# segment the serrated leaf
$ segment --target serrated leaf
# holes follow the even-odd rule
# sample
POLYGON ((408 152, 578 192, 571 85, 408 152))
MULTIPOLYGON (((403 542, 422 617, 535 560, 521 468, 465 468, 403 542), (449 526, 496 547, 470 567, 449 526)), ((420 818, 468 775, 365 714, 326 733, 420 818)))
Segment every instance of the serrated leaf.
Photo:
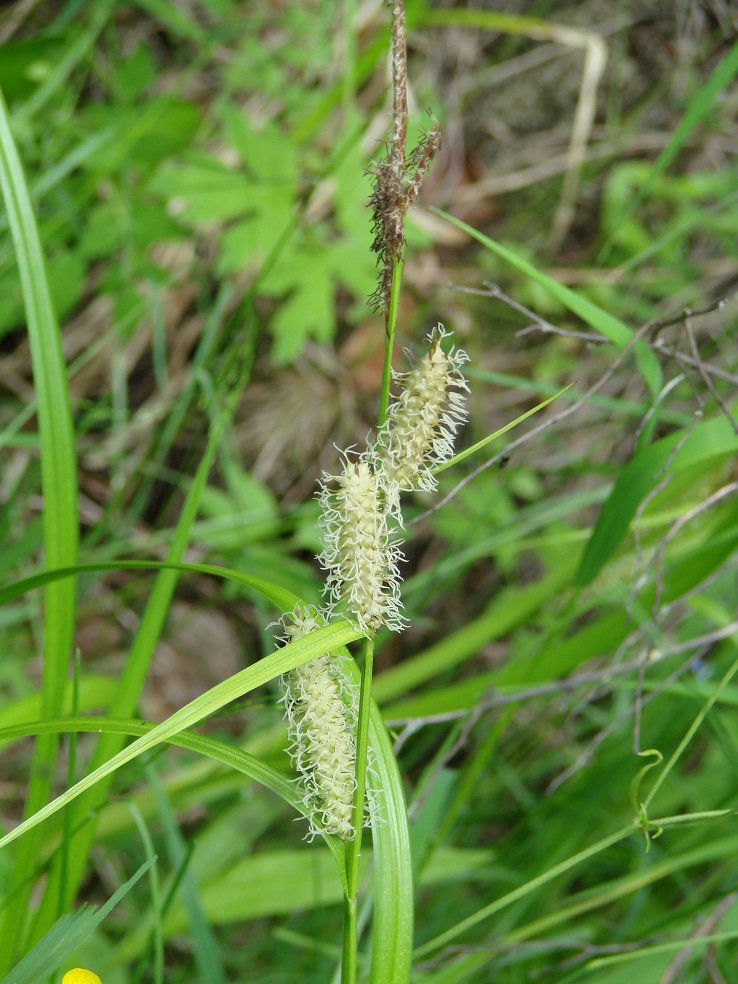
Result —
POLYGON ((357 298, 364 298, 372 292, 376 285, 376 266, 367 245, 358 239, 346 237, 339 243, 334 243, 331 252, 331 269, 336 281, 347 287, 357 298))
POLYGON ((296 278, 296 290, 278 310, 272 320, 272 329, 275 339, 272 355, 277 364, 284 364, 292 360, 303 348, 306 340, 311 337, 322 343, 332 338, 335 331, 335 290, 330 271, 330 259, 324 254, 316 253, 315 255, 301 254, 300 261, 293 271, 296 278))
POLYGON ((200 154, 192 163, 184 165, 168 164, 159 170, 149 184, 149 189, 177 206, 177 211, 188 221, 194 223, 215 223, 237 218, 260 208, 261 191, 244 174, 233 171, 212 157, 200 154))
MULTIPOLYGON (((260 201, 258 207, 254 206, 249 217, 231 226, 222 234, 220 252, 215 271, 221 275, 243 270, 254 263, 261 263, 269 256, 284 236, 293 219, 293 203, 290 196, 285 198, 283 189, 265 187, 259 194, 260 201)), ((289 270, 285 255, 281 254, 276 271, 289 270)), ((262 292, 271 293, 263 287, 263 282, 259 284, 262 292)))
POLYGON ((282 131, 272 119, 259 128, 253 127, 245 114, 230 102, 225 102, 219 109, 224 122, 226 139, 233 148, 237 150, 249 174, 260 183, 281 186, 288 189, 294 198, 298 172, 298 163, 296 150, 288 135, 282 131))

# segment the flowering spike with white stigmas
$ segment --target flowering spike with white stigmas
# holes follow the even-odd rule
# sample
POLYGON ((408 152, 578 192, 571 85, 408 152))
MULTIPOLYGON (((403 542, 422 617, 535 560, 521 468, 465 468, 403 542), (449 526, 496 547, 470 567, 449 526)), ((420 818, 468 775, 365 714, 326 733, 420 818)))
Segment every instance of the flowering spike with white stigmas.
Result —
MULTIPOLYGON (((354 839, 355 830, 352 820, 356 755, 355 734, 358 693, 342 668, 343 659, 325 654, 303 664, 280 678, 290 741, 290 754, 300 778, 304 803, 310 824, 309 838, 324 832, 334 834, 345 840, 354 839)), ((323 617, 317 612, 299 608, 283 621, 285 642, 302 637, 325 624, 323 617)))
MULTIPOLYGON (((394 374, 404 387, 390 407, 375 444, 362 454, 352 457, 345 453, 341 475, 324 475, 320 491, 323 550, 318 559, 327 573, 324 591, 329 601, 322 611, 302 605, 281 620, 283 642, 303 637, 328 623, 335 614, 352 618, 368 637, 384 626, 396 632, 405 627, 400 598, 399 543, 394 537, 401 523, 400 492, 416 489, 433 490, 437 484, 432 470, 453 457, 455 434, 467 417, 463 398, 469 387, 460 370, 469 357, 461 350, 444 351, 441 344, 447 333, 440 324, 429 334, 429 351, 407 374, 394 374)), ((352 806, 356 787, 356 736, 358 695, 344 668, 343 658, 326 653, 300 666, 281 679, 291 744, 290 754, 300 778, 311 836, 328 832, 349 841, 356 836, 352 806)), ((364 821, 377 820, 374 792, 368 784, 364 810, 364 821)), ((370 756, 366 774, 373 775, 370 756)))
POLYGON ((356 461, 346 460, 342 476, 324 476, 319 497, 322 508, 322 528, 324 548, 319 560, 328 573, 325 589, 332 610, 338 606, 344 607, 346 615, 355 619, 364 633, 371 634, 384 624, 395 632, 403 628, 399 587, 400 578, 397 565, 402 556, 397 542, 391 540, 384 490, 376 475, 372 455, 363 455, 356 461))
POLYGON ((428 337, 430 344, 428 353, 407 374, 396 374, 395 378, 403 381, 403 390, 389 408, 386 422, 379 435, 376 451, 381 461, 381 480, 390 493, 422 489, 430 492, 438 486, 432 472, 433 468, 447 461, 453 456, 456 432, 468 417, 463 394, 468 391, 468 385, 461 373, 461 366, 469 360, 464 350, 442 351, 441 342, 447 334, 439 323, 428 337))

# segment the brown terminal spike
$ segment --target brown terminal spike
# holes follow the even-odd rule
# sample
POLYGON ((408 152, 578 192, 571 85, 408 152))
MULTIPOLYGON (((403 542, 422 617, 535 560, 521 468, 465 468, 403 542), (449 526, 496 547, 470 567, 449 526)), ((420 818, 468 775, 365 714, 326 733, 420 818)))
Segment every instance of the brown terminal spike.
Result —
POLYGON ((431 130, 424 132, 419 143, 410 156, 408 163, 408 173, 412 174, 408 186, 406 195, 407 207, 409 208, 415 205, 426 172, 433 158, 440 148, 441 144, 441 136, 439 124, 435 120, 431 130))
POLYGON ((407 79, 407 63, 405 21, 404 0, 394 0, 392 27, 392 68, 393 90, 393 124, 390 156, 393 166, 397 168, 400 179, 404 172, 405 166, 407 126, 408 118, 407 79))
POLYGON ((374 238, 371 249, 377 254, 377 262, 380 269, 377 288, 368 300, 372 308, 383 313, 387 321, 394 265, 402 260, 404 242, 404 220, 407 209, 416 203, 422 181, 429 164, 440 145, 440 131, 437 123, 426 133, 408 158, 406 154, 406 144, 408 116, 405 16, 403 0, 392 0, 391 53, 392 61, 393 109, 392 129, 384 160, 373 163, 367 172, 373 176, 373 190, 369 203, 373 213, 372 228, 374 238))

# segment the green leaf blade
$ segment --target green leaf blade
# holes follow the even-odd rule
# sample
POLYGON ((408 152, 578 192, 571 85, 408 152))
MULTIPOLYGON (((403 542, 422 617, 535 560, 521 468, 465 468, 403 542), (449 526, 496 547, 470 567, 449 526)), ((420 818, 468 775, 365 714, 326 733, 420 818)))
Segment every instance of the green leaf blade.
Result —
MULTIPOLYGON (((46 265, 30 195, 10 127, 7 109, 0 93, 0 183, 14 245, 25 307, 36 396, 41 462, 41 479, 44 504, 43 526, 46 567, 53 568, 73 565, 77 558, 79 538, 77 471, 74 432, 65 360, 46 273, 46 265)), ((61 702, 67 668, 72 649, 75 613, 76 583, 72 578, 46 585, 44 593, 44 663, 42 688, 44 717, 55 717, 62 711, 61 702)), ((33 813, 48 800, 58 741, 54 735, 37 740, 25 814, 33 813)), ((23 847, 15 868, 20 889, 6 912, 5 929, 0 926, 0 938, 19 940, 18 927, 24 925, 31 886, 24 874, 32 867, 36 838, 29 838, 23 847)), ((11 946, 0 957, 0 969, 6 968, 13 955, 11 946)))

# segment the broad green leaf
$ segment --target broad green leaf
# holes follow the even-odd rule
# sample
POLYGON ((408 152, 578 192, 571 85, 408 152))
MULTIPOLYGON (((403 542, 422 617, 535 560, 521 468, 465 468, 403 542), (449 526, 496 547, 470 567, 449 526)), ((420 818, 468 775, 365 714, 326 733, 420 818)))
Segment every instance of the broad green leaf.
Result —
POLYGON ((80 110, 80 119, 90 132, 90 141, 102 131, 113 130, 113 138, 105 142, 95 154, 86 157, 84 165, 86 170, 94 174, 111 174, 132 166, 147 175, 159 164, 174 155, 189 149, 201 121, 201 110, 193 103, 168 96, 162 96, 131 107, 90 104, 80 110))
POLYGON ((151 50, 147 45, 139 43, 131 54, 110 66, 114 84, 122 100, 127 103, 135 101, 148 87, 155 79, 157 75, 157 65, 151 50))
POLYGON ((225 455, 221 467, 225 474, 227 490, 208 487, 202 492, 201 511, 207 519, 197 525, 194 536, 197 540, 219 550, 239 550, 249 543, 274 537, 279 529, 280 518, 278 505, 275 497, 269 488, 244 470, 230 455, 225 455))
POLYGON ((176 205, 179 213, 189 222, 210 224, 241 217, 251 211, 259 209, 263 200, 263 189, 259 189, 246 175, 232 170, 208 155, 192 155, 190 163, 183 165, 166 164, 159 169, 149 184, 150 190, 158 194, 176 205))
POLYGON ((269 121, 259 128, 253 127, 247 115, 231 102, 224 102, 219 109, 224 122, 226 139, 238 152, 248 174, 261 186, 280 186, 290 198, 295 199, 298 170, 297 151, 290 137, 273 121, 269 121))
POLYGON ((0 58, 0 88, 11 105, 19 98, 27 97, 39 85, 30 70, 33 66, 49 70, 64 42, 58 37, 40 37, 39 36, 6 40, 2 46, 2 58, 0 58))
POLYGON ((622 541, 641 502, 665 478, 665 469, 672 473, 702 461, 706 466, 738 451, 738 440, 728 420, 723 416, 697 425, 690 433, 681 430, 639 450, 623 469, 613 487, 609 497, 603 506, 588 541, 574 583, 583 586, 591 583, 622 541))

